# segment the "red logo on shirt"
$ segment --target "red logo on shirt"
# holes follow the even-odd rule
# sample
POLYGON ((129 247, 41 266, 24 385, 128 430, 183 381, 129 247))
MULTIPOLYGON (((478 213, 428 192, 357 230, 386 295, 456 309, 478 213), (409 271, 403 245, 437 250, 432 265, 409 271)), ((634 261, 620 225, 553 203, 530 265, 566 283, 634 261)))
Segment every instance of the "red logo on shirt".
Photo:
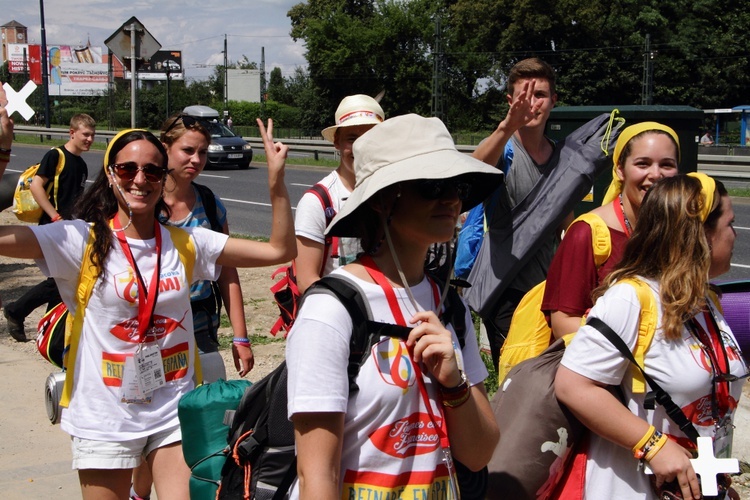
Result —
MULTIPOLYGON (((187 310, 179 321, 171 318, 159 315, 153 315, 153 325, 147 331, 147 336, 148 340, 157 340, 162 338, 179 328, 187 331, 183 323, 188 312, 187 310)), ((114 326, 110 331, 114 336, 121 340, 128 342, 140 342, 136 337, 139 322, 137 317, 133 317, 114 326)))
POLYGON ((436 450, 439 446, 439 437, 429 416, 425 413, 414 413, 408 417, 386 425, 378 429, 369 437, 374 446, 389 455, 399 458, 430 453, 436 450))

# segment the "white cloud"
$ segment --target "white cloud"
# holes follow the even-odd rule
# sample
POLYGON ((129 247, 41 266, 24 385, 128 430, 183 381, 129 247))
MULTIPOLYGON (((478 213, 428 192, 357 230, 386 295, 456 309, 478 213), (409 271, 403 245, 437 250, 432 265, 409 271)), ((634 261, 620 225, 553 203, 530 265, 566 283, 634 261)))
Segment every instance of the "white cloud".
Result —
MULTIPOLYGON (((286 15, 290 8, 303 0, 231 0, 223 2, 209 2, 202 0, 161 1, 141 0, 126 2, 111 0, 68 0, 64 2, 49 0, 44 4, 46 40, 48 44, 76 45, 90 41, 92 45, 104 47, 104 41, 132 16, 136 17, 165 49, 181 50, 187 79, 202 79, 214 73, 212 65, 223 64, 224 35, 227 35, 228 58, 234 62, 245 56, 251 61, 261 63, 261 47, 265 48, 266 71, 270 72, 276 66, 281 67, 283 75, 291 75, 297 66, 306 66, 303 44, 290 38, 291 23, 286 15)), ((35 2, 20 2, 16 0, 0 0, 0 25, 14 20, 28 27, 28 38, 31 43, 41 43, 39 3, 35 2)))

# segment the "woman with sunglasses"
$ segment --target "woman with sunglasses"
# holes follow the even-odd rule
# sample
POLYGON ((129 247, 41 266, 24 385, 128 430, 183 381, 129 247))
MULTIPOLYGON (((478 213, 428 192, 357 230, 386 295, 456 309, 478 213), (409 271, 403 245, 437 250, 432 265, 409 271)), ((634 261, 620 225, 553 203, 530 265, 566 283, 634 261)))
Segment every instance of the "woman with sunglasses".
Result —
MULTIPOLYGON (((620 281, 634 277, 645 282, 653 292, 659 318, 654 336, 644 355, 644 369, 671 397, 700 436, 711 436, 716 457, 729 458, 731 451, 733 415, 742 391, 742 383, 733 380, 747 372, 737 343, 709 289, 708 279, 728 270, 735 235, 731 202, 722 184, 702 174, 666 178, 656 183, 645 196, 639 212, 639 219, 619 264, 595 293, 599 297, 588 316, 603 321, 633 350, 637 344, 641 304, 632 285, 620 281)), ((695 448, 692 442, 660 405, 653 409, 644 409, 645 394, 633 391, 633 374, 637 372, 609 340, 592 326, 582 326, 566 350, 555 381, 556 395, 592 432, 587 454, 585 498, 660 498, 652 487, 651 480, 657 489, 675 480, 683 498, 701 498, 700 484, 689 460, 695 448), (648 465, 655 475, 650 480, 639 463, 648 465), (607 386, 617 386, 624 398, 618 398, 607 386)))
POLYGON ((379 336, 355 379, 358 391, 350 394, 347 368, 353 324, 345 306, 331 295, 308 291, 287 341, 288 413, 295 427, 298 479, 292 487, 291 498, 350 498, 365 490, 385 497, 456 498, 452 456, 474 471, 486 466, 500 436, 482 383, 488 374, 481 359, 468 308, 461 314, 468 328, 463 349, 452 324, 444 325, 440 318, 444 310, 440 283, 425 274, 424 263, 430 245, 451 239, 459 213, 481 202, 498 184, 503 176, 496 169, 458 152, 445 126, 438 119, 407 115, 388 119, 360 136, 353 144, 356 187, 327 230, 333 236, 361 238, 363 253, 353 262, 334 271, 331 276, 348 280, 360 288, 373 320, 411 328, 406 341, 379 336))
POLYGON ((161 197, 167 172, 168 157, 160 140, 145 130, 124 130, 114 137, 105 152, 103 169, 79 205, 75 220, 37 227, 21 226, 0 226, 0 254, 21 258, 34 258, 44 273, 55 278, 65 303, 76 316, 78 283, 84 267, 95 281, 83 315, 82 326, 66 357, 67 376, 63 397, 62 429, 72 436, 73 466, 78 472, 84 499, 128 499, 132 471, 146 456, 159 499, 183 499, 189 497, 189 470, 183 459, 177 405, 181 396, 193 388, 196 352, 189 293, 190 280, 217 279, 221 266, 241 267, 264 266, 288 261, 296 255, 291 209, 284 181, 284 165, 288 148, 272 141, 270 119, 268 133, 259 121, 269 165, 268 174, 273 220, 269 243, 231 238, 203 228, 166 228, 159 223, 158 216, 170 210, 161 197), (86 250, 90 251, 90 265, 83 261, 86 250))

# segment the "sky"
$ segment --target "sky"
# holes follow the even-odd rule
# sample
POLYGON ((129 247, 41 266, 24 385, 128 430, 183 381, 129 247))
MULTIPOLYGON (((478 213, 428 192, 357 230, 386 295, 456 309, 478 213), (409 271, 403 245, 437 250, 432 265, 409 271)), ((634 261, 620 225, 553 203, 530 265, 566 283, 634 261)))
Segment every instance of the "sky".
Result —
MULTIPOLYGON (((119 29, 130 17, 135 16, 161 45, 163 50, 181 50, 186 80, 202 80, 213 74, 215 65, 223 63, 224 37, 226 33, 228 60, 237 61, 247 56, 248 60, 261 64, 261 48, 265 48, 266 73, 279 66, 283 76, 291 76, 296 67, 306 67, 303 44, 290 38, 291 23, 286 14, 291 7, 304 0, 135 0, 131 1, 101 0, 47 0, 44 5, 46 41, 48 45, 85 45, 89 39, 92 46, 103 47, 103 54, 107 51, 104 41, 119 29)), ((28 43, 41 44, 40 1, 0 0, 0 26, 14 20, 28 27, 28 43)))

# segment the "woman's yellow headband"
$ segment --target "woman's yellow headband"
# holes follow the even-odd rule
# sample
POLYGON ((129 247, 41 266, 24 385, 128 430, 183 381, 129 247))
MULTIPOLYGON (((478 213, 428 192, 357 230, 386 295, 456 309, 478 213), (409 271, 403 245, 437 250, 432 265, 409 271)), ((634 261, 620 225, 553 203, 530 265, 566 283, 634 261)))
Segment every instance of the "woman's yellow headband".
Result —
POLYGON ((621 155, 627 144, 636 136, 647 131, 661 131, 666 133, 673 138, 677 146, 678 164, 680 160, 680 147, 679 138, 674 130, 670 127, 660 123, 648 121, 635 124, 623 129, 618 138, 613 155, 613 160, 612 181, 602 201, 602 205, 606 204, 612 201, 619 195, 622 190, 622 182, 617 176, 617 170, 621 155))
POLYGON ((106 149, 104 157, 103 167, 106 171, 106 169, 110 163, 110 153, 113 146, 123 136, 129 133, 134 132, 148 132, 144 129, 124 129, 115 135, 109 143, 106 149))
POLYGON ((701 209, 701 220, 705 223, 709 215, 716 207, 720 200, 716 187, 716 183, 713 178, 705 174, 697 172, 692 172, 687 174, 688 176, 693 177, 699 180, 701 184, 701 191, 704 197, 705 201, 701 209))

